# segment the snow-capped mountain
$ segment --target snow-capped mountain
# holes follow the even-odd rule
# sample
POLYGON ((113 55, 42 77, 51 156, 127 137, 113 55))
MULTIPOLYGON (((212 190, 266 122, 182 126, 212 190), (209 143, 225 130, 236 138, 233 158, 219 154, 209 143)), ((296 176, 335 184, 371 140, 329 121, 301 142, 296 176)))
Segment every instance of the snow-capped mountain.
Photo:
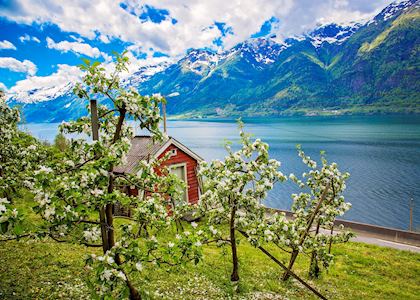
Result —
POLYGON ((146 81, 155 74, 163 71, 171 65, 173 64, 173 60, 165 60, 165 61, 155 64, 148 65, 139 67, 138 69, 122 80, 122 85, 125 86, 133 86, 138 87, 142 82, 146 81))
POLYGON ((210 50, 204 49, 191 49, 184 58, 181 59, 178 63, 184 70, 188 70, 195 73, 199 75, 203 75, 207 74, 215 67, 216 67, 221 58, 218 54, 210 50))
POLYGON ((58 85, 52 87, 48 86, 40 88, 27 89, 18 91, 9 95, 8 101, 12 102, 29 103, 34 103, 51 101, 64 96, 68 96, 72 95, 72 90, 74 85, 71 81, 64 84, 58 85))
POLYGON ((350 25, 341 25, 333 23, 332 24, 322 25, 318 27, 307 35, 307 37, 311 42, 314 47, 319 48, 323 43, 336 44, 341 44, 356 32, 356 31, 363 25, 359 23, 355 23, 350 25))
POLYGON ((266 65, 275 62, 281 51, 285 49, 288 45, 284 43, 278 43, 270 38, 257 38, 255 39, 250 39, 243 42, 228 50, 218 53, 214 51, 206 49, 193 49, 188 52, 186 56, 179 60, 177 64, 181 66, 184 71, 190 71, 198 75, 205 76, 211 73, 219 65, 229 59, 240 57, 244 59, 249 63, 255 67, 261 65, 266 65))
MULTIPOLYGON (((244 41, 229 49, 220 53, 207 49, 192 49, 182 58, 175 62, 169 60, 154 65, 140 66, 124 79, 123 84, 139 88, 141 94, 149 94, 159 92, 165 95, 179 93, 168 103, 168 112, 176 114, 191 111, 204 111, 214 113, 215 108, 220 109, 227 105, 237 111, 250 109, 252 113, 260 113, 265 101, 271 105, 269 109, 265 107, 264 112, 268 112, 277 105, 277 110, 303 106, 309 98, 315 107, 326 101, 335 107, 339 106, 341 99, 381 99, 389 95, 398 95, 398 91, 403 91, 408 95, 412 95, 410 91, 420 88, 411 82, 411 77, 416 75, 408 66, 413 65, 412 61, 417 35, 419 0, 406 0, 392 3, 371 20, 365 23, 335 24, 324 24, 305 34, 288 38, 281 42, 275 37, 255 38, 244 41), (404 21, 392 24, 400 15, 404 21), (378 95, 371 94, 373 90, 378 91, 378 95), (401 63, 402 58, 410 62, 401 63), (386 30, 385 40, 383 34, 386 30)), ((21 94, 17 93, 10 98, 11 104, 29 103, 23 108, 32 119, 48 121, 66 119, 77 117, 84 112, 85 103, 82 103, 72 95, 72 83, 67 82, 60 85, 42 89, 33 89, 21 94)), ((390 96, 389 102, 399 98, 390 96)))
POLYGON ((393 18, 401 13, 401 11, 407 10, 409 8, 415 6, 419 8, 420 4, 418 0, 399 0, 401 1, 396 1, 392 3, 383 9, 372 21, 376 22, 379 21, 386 21, 392 18, 393 18))
POLYGON ((227 52, 226 56, 236 54, 243 58, 252 64, 270 64, 277 60, 278 56, 282 51, 288 47, 288 45, 284 43, 276 43, 273 39, 269 38, 257 38, 247 40, 239 44, 227 52))
MULTIPOLYGON (((9 94, 8 101, 12 103, 33 103, 44 102, 66 97, 70 100, 73 95, 73 90, 75 82, 79 82, 82 75, 82 73, 77 70, 77 72, 71 75, 68 82, 63 82, 62 84, 54 85, 44 84, 42 88, 26 88, 26 86, 19 89, 12 90, 9 94)), ((122 80, 122 86, 134 86, 138 87, 141 83, 147 80, 155 74, 164 70, 174 62, 167 60, 160 63, 151 65, 141 66, 122 80)), ((68 108, 71 104, 70 102, 65 104, 64 108, 68 108)))

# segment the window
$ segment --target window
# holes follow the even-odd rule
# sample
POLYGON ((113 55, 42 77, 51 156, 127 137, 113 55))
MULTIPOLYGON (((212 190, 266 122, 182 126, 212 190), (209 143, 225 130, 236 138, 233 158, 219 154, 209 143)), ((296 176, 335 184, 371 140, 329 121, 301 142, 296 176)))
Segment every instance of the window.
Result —
POLYGON ((177 155, 177 150, 176 149, 172 149, 168 151, 169 153, 169 157, 172 157, 177 155))
MULTIPOLYGON (((176 175, 179 178, 186 183, 187 183, 187 172, 186 163, 182 163, 184 164, 179 164, 170 166, 170 171, 171 173, 176 175)), ((185 202, 183 203, 188 202, 188 188, 187 188, 183 191, 182 192, 182 201, 185 202)), ((176 202, 175 205, 177 204, 176 202)))

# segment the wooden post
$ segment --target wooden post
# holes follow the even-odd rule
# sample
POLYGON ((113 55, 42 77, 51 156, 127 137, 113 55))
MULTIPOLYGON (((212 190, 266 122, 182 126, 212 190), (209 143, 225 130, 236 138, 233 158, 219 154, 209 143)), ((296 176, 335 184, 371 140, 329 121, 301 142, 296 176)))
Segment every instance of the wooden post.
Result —
POLYGON ((97 106, 97 101, 95 100, 90 100, 91 115, 92 131, 92 137, 94 141, 97 141, 99 138, 99 122, 97 106))
POLYGON ((409 231, 413 231, 413 211, 414 201, 412 197, 410 200, 410 216, 409 227, 409 231))
POLYGON ((167 134, 167 127, 166 112, 166 105, 163 101, 162 103, 162 107, 163 121, 164 129, 164 133, 167 134))
MULTIPOLYGON (((99 121, 97 107, 97 101, 95 100, 90 100, 91 115, 92 133, 92 139, 96 142, 99 138, 99 121)), ((109 249, 108 237, 108 233, 106 221, 106 216, 104 207, 100 207, 99 214, 101 226, 101 233, 103 252, 106 253, 109 249)))

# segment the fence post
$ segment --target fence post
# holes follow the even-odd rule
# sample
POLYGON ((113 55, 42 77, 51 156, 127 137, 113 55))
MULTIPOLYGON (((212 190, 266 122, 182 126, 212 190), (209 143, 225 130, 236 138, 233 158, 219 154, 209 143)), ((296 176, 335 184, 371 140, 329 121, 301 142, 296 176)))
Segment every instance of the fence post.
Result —
POLYGON ((409 231, 413 231, 413 211, 414 201, 412 197, 410 200, 410 214, 409 227, 409 231))

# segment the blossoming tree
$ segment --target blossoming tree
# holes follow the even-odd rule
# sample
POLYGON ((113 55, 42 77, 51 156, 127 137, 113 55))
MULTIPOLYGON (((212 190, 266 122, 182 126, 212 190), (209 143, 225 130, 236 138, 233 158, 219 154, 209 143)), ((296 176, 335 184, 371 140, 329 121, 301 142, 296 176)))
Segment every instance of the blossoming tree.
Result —
POLYGON ((22 216, 17 209, 13 206, 14 198, 18 196, 22 187, 31 188, 32 184, 28 179, 28 174, 36 168, 38 168, 40 162, 44 161, 53 154, 34 138, 18 129, 18 123, 20 120, 20 114, 18 108, 11 108, 7 105, 4 93, 0 89, 0 234, 12 233, 18 235, 23 233, 20 224, 22 220, 22 216))
POLYGON ((134 120, 141 128, 149 131, 154 139, 158 140, 164 138, 158 126, 161 119, 158 105, 166 100, 158 94, 149 97, 140 95, 136 90, 123 88, 120 76, 127 70, 128 58, 123 54, 116 56, 113 72, 109 75, 100 63, 85 60, 81 68, 85 73, 82 83, 77 84, 74 91, 79 97, 87 101, 90 115, 68 123, 64 122, 60 127, 61 133, 77 133, 79 137, 70 140, 67 147, 57 158, 46 163, 33 172, 33 177, 35 200, 38 205, 33 209, 44 218, 43 229, 37 232, 37 237, 48 236, 55 240, 80 243, 90 247, 102 247, 104 256, 90 256, 86 261, 96 275, 94 282, 95 290, 101 297, 121 298, 128 295, 131 299, 141 299, 141 293, 132 281, 132 272, 142 272, 143 264, 168 265, 175 265, 191 261, 198 262, 201 256, 201 237, 197 235, 194 227, 181 233, 161 239, 158 233, 171 232, 174 221, 179 219, 182 208, 174 209, 168 214, 168 200, 181 197, 179 190, 180 180, 166 169, 160 167, 160 161, 140 162, 136 174, 114 174, 113 167, 124 163, 134 132, 126 120, 134 120), (114 224, 113 206, 117 201, 132 208, 134 217, 120 226, 114 224), (124 194, 118 186, 133 185, 146 192, 144 199, 124 194), (146 220, 149 232, 147 237, 139 233, 139 223, 146 220), (97 105, 98 100, 109 105, 97 105), (84 138, 88 135, 92 140, 84 138))
POLYGON ((311 255, 310 272, 310 276, 318 277, 320 270, 318 263, 320 261, 325 268, 329 267, 333 259, 331 252, 331 245, 335 243, 347 242, 353 235, 352 232, 344 231, 342 227, 340 232, 333 234, 334 223, 337 216, 342 216, 352 205, 346 202, 342 194, 346 187, 345 181, 349 177, 349 173, 342 173, 335 162, 330 164, 326 161, 325 152, 321 152, 321 160, 322 166, 318 168, 317 163, 304 153, 298 145, 298 153, 302 160, 309 167, 309 171, 302 174, 303 179, 298 179, 294 174, 290 174, 289 178, 296 183, 299 187, 303 189, 302 193, 292 195, 293 202, 292 209, 295 218, 288 223, 282 215, 275 215, 270 222, 274 232, 282 232, 279 239, 275 239, 274 242, 281 247, 288 249, 291 254, 288 269, 284 274, 283 280, 287 280, 290 276, 290 272, 299 253, 305 253, 311 255))
POLYGON ((280 163, 276 160, 270 158, 268 152, 268 144, 264 143, 258 139, 252 141, 249 134, 245 133, 240 122, 241 148, 237 151, 233 151, 230 145, 226 145, 227 155, 223 161, 215 160, 209 163, 202 163, 200 173, 205 179, 205 192, 201 198, 201 209, 206 216, 210 232, 220 244, 230 243, 233 267, 230 280, 236 285, 239 280, 239 272, 236 230, 247 230, 249 226, 253 227, 264 219, 265 210, 260 202, 266 197, 268 191, 272 189, 275 182, 287 179, 279 170, 280 163), (229 235, 224 238, 222 230, 217 228, 227 221, 229 228, 229 235))

